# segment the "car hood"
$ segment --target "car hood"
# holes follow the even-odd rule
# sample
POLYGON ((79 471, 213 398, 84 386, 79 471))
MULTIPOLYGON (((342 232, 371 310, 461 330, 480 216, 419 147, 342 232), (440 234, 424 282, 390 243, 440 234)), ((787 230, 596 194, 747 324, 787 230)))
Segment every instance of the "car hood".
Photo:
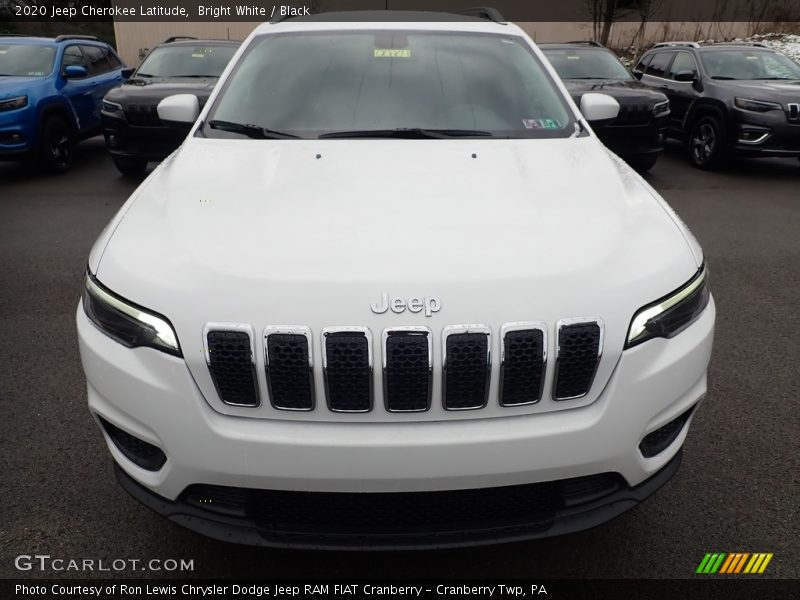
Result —
POLYGON ((31 77, 4 76, 0 78, 0 100, 19 96, 29 94, 41 84, 45 84, 47 78, 31 77))
POLYGON ((139 79, 129 80, 120 86, 113 89, 106 95, 105 99, 111 101, 124 104, 128 102, 139 104, 157 101, 171 95, 188 93, 197 95, 203 101, 207 100, 219 78, 190 79, 186 78, 160 78, 151 80, 139 79))
POLYGON ((584 93, 591 92, 608 94, 623 102, 636 102, 649 101, 654 104, 668 99, 663 93, 644 84, 637 80, 625 81, 598 79, 588 80, 564 80, 565 85, 573 98, 578 102, 584 93))
POLYGON ((438 337, 447 324, 486 323, 497 333, 502 323, 541 320, 553 331, 559 318, 601 318, 605 325, 603 356, 592 391, 576 405, 596 401, 621 355, 630 318, 637 309, 681 286, 694 275, 701 259, 691 249, 688 236, 671 211, 634 172, 592 137, 546 140, 255 140, 191 138, 150 176, 97 241, 89 263, 101 283, 131 301, 164 315, 171 320, 196 383, 218 411, 241 414, 217 401, 203 354, 203 327, 209 323, 246 323, 258 337, 266 326, 304 325, 318 335, 325 326, 366 326, 377 336, 387 326, 425 325, 438 337), (373 314, 369 306, 387 297, 438 297, 442 308, 436 313, 373 314))
POLYGON ((782 100, 785 102, 796 102, 800 101, 800 80, 761 80, 735 81, 715 80, 714 83, 720 87, 728 89, 737 95, 746 94, 754 99, 775 100, 782 100))

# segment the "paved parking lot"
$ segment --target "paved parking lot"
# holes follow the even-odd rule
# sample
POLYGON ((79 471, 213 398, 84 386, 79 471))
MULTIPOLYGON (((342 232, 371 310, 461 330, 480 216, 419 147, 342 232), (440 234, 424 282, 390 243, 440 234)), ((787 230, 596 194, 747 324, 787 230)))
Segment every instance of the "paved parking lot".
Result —
POLYGON ((649 178, 695 232, 707 254, 718 311, 716 346, 710 373, 710 397, 698 413, 688 439, 682 469, 662 491, 640 507, 595 530, 549 540, 466 550, 392 554, 277 551, 230 546, 206 539, 175 526, 139 506, 115 485, 109 455, 85 407, 85 386, 78 355, 73 319, 87 257, 93 240, 137 184, 119 177, 98 139, 82 144, 74 171, 62 177, 41 177, 34 167, 0 163, 0 451, 2 506, 0 525, 0 577, 17 576, 12 558, 19 554, 47 554, 64 558, 174 558, 194 559, 194 577, 296 577, 688 577, 707 551, 759 551, 776 553, 767 575, 800 579, 800 289, 800 162, 787 160, 740 161, 718 174, 691 170, 676 147, 670 149, 649 178))

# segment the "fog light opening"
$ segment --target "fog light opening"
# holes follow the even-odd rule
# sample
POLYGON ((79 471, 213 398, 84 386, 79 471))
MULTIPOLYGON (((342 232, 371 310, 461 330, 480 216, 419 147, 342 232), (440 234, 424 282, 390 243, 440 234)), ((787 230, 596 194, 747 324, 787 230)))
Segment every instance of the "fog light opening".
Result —
POLYGON ((640 451, 645 458, 651 458, 661 453, 675 441, 684 427, 697 405, 697 403, 671 421, 661 427, 646 435, 639 444, 640 451))
POLYGON ((101 417, 98 417, 105 431, 119 451, 132 462, 141 468, 150 471, 157 471, 166 463, 166 457, 163 451, 156 446, 142 440, 110 423, 101 417))
POLYGON ((744 128, 741 132, 739 138, 739 142, 743 144, 754 145, 761 144, 770 136, 770 132, 760 129, 744 128))

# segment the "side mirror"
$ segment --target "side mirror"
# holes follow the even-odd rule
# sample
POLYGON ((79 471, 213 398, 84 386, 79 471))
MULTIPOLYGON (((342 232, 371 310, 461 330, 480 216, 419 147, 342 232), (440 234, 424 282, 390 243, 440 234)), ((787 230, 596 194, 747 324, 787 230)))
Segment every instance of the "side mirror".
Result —
POLYGON ((82 66, 78 65, 70 65, 64 68, 64 77, 67 79, 77 79, 87 77, 88 73, 86 68, 82 66))
POLYGON ((636 69, 632 70, 632 73, 635 78, 641 80, 641 79, 644 74, 644 72, 640 70, 636 69))
POLYGON ((192 94, 176 94, 165 98, 159 102, 157 109, 158 117, 163 121, 177 123, 191 124, 195 122, 200 112, 198 97, 192 94))
POLYGON ((604 121, 610 121, 616 119, 619 113, 620 107, 616 99, 606 94, 598 93, 587 93, 582 96, 580 104, 580 110, 586 120, 592 123, 596 123, 604 121))
POLYGON ((678 82, 683 82, 692 83, 698 79, 694 71, 690 70, 682 70, 674 73, 674 80, 678 82))
POLYGON ((131 77, 135 70, 135 68, 130 67, 126 67, 121 70, 121 75, 123 79, 128 79, 131 77))

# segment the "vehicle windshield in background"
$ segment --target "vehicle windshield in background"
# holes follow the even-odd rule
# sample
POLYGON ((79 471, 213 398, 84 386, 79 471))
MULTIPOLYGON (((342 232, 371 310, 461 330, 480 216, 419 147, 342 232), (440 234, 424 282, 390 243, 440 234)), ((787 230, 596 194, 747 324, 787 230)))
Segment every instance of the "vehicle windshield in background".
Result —
POLYGON ((705 51, 701 53, 703 65, 711 78, 719 79, 744 80, 762 80, 766 79, 787 80, 800 80, 800 66, 784 55, 767 51, 727 50, 721 50, 705 51))
POLYGON ((390 137, 418 133, 418 137, 494 136, 501 137, 567 137, 575 132, 574 121, 567 106, 544 67, 521 37, 487 34, 365 30, 334 33, 269 34, 253 42, 226 83, 210 113, 204 133, 212 137, 250 136, 264 127, 270 137, 286 136, 295 137, 390 137))
POLYGON ((632 80, 632 76, 620 61, 605 50, 579 49, 571 48, 567 49, 544 49, 546 56, 562 79, 597 79, 632 80))
POLYGON ((146 77, 219 77, 238 48, 232 45, 219 45, 197 46, 181 44, 179 45, 157 47, 150 52, 138 69, 135 76, 146 77))
POLYGON ((52 70, 54 61, 55 51, 52 47, 37 45, 11 44, 7 45, 0 45, 0 76, 43 77, 48 75, 52 70))

